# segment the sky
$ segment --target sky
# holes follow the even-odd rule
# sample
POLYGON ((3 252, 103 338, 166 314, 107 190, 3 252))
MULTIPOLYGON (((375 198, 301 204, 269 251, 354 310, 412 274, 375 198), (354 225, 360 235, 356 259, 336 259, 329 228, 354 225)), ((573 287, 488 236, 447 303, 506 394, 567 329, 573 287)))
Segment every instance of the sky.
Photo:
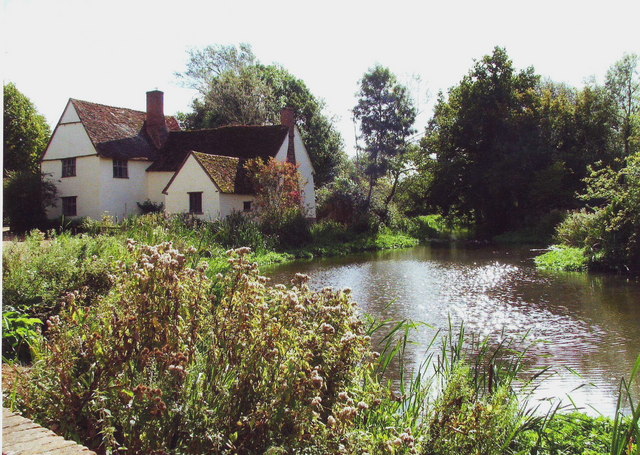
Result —
POLYGON ((145 110, 146 91, 157 89, 165 92, 165 113, 188 112, 196 92, 180 86, 175 74, 185 70, 189 49, 218 44, 249 43, 262 64, 279 63, 306 83, 313 94, 326 102, 326 113, 335 118, 335 124, 344 137, 347 153, 353 153, 355 138, 351 112, 362 75, 375 64, 387 66, 409 87, 420 111, 416 127, 422 132, 431 114, 436 94, 458 83, 478 59, 491 52, 496 45, 505 47, 516 68, 534 67, 539 75, 580 87, 589 76, 602 83, 608 68, 626 53, 640 53, 640 0, 611 0, 600 2, 566 0, 510 1, 494 0, 387 1, 329 0, 311 2, 286 0, 256 1, 154 0, 3 0, 0 72, 5 83, 14 82, 19 90, 31 99, 53 128, 70 97, 114 106, 145 110))

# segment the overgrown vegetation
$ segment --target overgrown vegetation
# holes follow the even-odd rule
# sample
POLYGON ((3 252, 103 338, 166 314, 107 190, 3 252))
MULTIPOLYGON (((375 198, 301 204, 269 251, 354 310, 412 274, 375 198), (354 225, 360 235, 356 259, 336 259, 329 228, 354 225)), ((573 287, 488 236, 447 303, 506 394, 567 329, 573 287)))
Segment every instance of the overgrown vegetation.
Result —
MULTIPOLYGON (((403 371, 398 392, 383 376, 391 363, 401 361, 414 324, 361 320, 348 291, 310 290, 303 275, 297 275, 290 286, 270 285, 249 259, 249 248, 228 251, 229 269, 212 277, 193 246, 181 254, 170 242, 151 247, 129 240, 127 247, 131 262, 119 262, 112 288, 93 297, 80 290, 65 294, 60 313, 48 319, 46 337, 38 333, 30 342, 35 360, 7 395, 8 403, 35 420, 102 453, 390 453, 455 454, 556 453, 631 454, 635 448, 640 410, 632 406, 632 417, 616 416, 614 420, 592 419, 583 415, 533 414, 516 395, 516 381, 521 381, 526 351, 518 351, 515 341, 496 345, 485 339, 479 342, 453 329, 433 340, 441 345, 438 357, 430 356, 416 372, 403 371), (387 331, 373 352, 370 336, 377 332, 387 331), (571 430, 571 442, 561 436, 571 430)), ((635 380, 640 368, 640 358, 630 380, 635 380)), ((629 384, 624 381, 621 390, 623 399, 629 384)))

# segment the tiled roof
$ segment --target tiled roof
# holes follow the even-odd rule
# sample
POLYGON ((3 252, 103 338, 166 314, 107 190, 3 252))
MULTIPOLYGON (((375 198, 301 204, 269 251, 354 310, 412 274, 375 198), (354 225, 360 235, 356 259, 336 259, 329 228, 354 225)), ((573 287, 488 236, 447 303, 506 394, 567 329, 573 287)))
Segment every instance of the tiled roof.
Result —
POLYGON ((193 152, 194 156, 208 175, 211 178, 222 193, 226 193, 249 194, 253 193, 253 189, 244 166, 245 160, 236 157, 232 157, 204 154, 206 153, 193 152))
MULTIPOLYGON (((158 153, 147 134, 144 127, 146 112, 103 105, 79 100, 70 99, 99 155, 110 158, 123 159, 141 159, 154 160, 158 159, 158 153)), ((169 131, 179 131, 180 127, 175 117, 165 116, 169 131)))
POLYGON ((165 145, 160 152, 160 158, 149 167, 148 171, 177 171, 189 152, 193 151, 205 154, 248 159, 258 157, 275 157, 286 137, 288 130, 287 126, 276 125, 274 126, 227 126, 214 129, 187 131, 171 131, 165 145))

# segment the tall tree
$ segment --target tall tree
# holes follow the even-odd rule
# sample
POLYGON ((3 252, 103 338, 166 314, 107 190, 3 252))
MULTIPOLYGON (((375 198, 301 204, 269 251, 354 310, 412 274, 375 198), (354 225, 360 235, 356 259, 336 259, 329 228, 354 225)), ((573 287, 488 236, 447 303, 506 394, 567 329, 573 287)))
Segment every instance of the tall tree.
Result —
POLYGON ((607 72, 605 86, 616 106, 616 116, 619 121, 619 132, 621 139, 623 150, 623 156, 626 157, 638 150, 637 145, 634 151, 632 148, 632 144, 639 142, 640 128, 640 122, 638 122, 638 116, 640 112, 640 75, 638 66, 639 60, 638 55, 634 54, 627 54, 613 65, 607 72), (632 140, 635 136, 636 141, 632 140))
POLYGON ((202 50, 191 50, 186 72, 177 75, 188 86, 198 90, 201 96, 193 102, 193 112, 182 116, 187 128, 209 128, 232 124, 272 124, 278 122, 280 109, 291 106, 296 112, 298 125, 315 170, 315 184, 320 186, 334 179, 346 158, 341 137, 333 125, 332 119, 323 113, 325 106, 324 102, 313 95, 304 82, 294 76, 281 66, 260 64, 247 44, 241 44, 238 49, 234 46, 210 46, 202 50))
POLYGON ((367 72, 360 81, 360 89, 357 95, 359 100, 353 110, 355 119, 359 121, 359 129, 365 144, 364 148, 366 159, 365 173, 369 179, 369 188, 365 206, 370 207, 374 187, 379 179, 389 173, 393 174, 394 181, 391 197, 393 196, 408 149, 408 140, 415 131, 413 127, 417 113, 408 94, 406 87, 398 83, 394 74, 387 68, 377 64, 367 72))
POLYGON ((489 236, 513 228, 526 209, 525 199, 533 170, 542 168, 536 115, 536 88, 539 78, 531 68, 517 72, 504 49, 496 47, 491 54, 480 59, 458 85, 449 90, 448 100, 441 92, 422 144, 423 154, 436 156, 432 167, 433 177, 430 193, 431 202, 446 214, 469 217, 475 220, 484 235, 489 236))
POLYGON ((38 113, 33 103, 10 82, 3 86, 4 98, 4 112, 3 117, 4 127, 3 150, 4 155, 3 172, 5 176, 11 171, 22 171, 37 173, 39 165, 39 159, 51 135, 51 131, 44 117, 38 113))

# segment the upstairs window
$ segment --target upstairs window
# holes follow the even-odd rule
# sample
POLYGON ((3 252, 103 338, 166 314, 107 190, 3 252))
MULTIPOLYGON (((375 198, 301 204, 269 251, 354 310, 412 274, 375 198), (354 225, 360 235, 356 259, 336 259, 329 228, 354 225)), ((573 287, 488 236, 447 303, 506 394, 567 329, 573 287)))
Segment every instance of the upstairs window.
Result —
POLYGON ((76 176, 76 158, 65 158, 67 159, 62 159, 62 177, 71 177, 76 176))
POLYGON ((128 175, 127 160, 122 160, 114 159, 113 162, 113 177, 116 178, 128 178, 128 175))
POLYGON ((202 214, 202 192, 189 192, 189 213, 196 214, 202 214))
POLYGON ((244 212, 248 212, 251 211, 252 201, 244 201, 243 204, 243 210, 244 212))
POLYGON ((72 196, 70 197, 62 197, 62 212, 63 216, 77 216, 77 196, 72 196))

